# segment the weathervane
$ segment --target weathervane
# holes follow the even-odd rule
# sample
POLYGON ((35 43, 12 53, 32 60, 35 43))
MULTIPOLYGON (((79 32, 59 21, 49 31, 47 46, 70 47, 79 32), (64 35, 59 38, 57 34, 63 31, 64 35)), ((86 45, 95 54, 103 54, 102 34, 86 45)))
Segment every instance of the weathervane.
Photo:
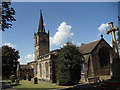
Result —
POLYGON ((113 22, 111 22, 109 23, 110 29, 108 30, 106 30, 106 34, 112 33, 111 34, 112 46, 115 52, 118 54, 118 48, 116 39, 115 35, 115 31, 118 31, 119 29, 120 28, 116 26, 114 29, 113 24, 113 22))

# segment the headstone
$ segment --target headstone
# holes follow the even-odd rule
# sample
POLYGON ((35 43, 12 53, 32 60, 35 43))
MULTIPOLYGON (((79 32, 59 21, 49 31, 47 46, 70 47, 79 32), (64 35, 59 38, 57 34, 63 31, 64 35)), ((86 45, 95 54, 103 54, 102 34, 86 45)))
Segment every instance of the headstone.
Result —
POLYGON ((31 81, 31 76, 29 74, 28 79, 28 81, 31 81))
POLYGON ((17 79, 16 82, 17 86, 19 83, 19 79, 17 79))
POLYGON ((13 82, 15 82, 16 77, 14 76, 16 75, 11 75, 10 80, 13 82))
POLYGON ((38 84, 38 80, 36 76, 34 79, 34 84, 38 84))
POLYGON ((26 80, 26 76, 24 76, 24 80, 26 80))

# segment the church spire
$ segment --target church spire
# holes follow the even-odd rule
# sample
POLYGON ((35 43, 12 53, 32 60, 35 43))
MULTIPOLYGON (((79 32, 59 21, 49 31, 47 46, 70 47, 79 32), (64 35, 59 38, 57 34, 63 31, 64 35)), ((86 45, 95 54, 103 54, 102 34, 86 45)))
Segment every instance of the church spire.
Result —
POLYGON ((38 32, 45 32, 45 29, 43 23, 44 23, 43 20, 42 14, 42 10, 40 10, 40 19, 39 23, 38 32))

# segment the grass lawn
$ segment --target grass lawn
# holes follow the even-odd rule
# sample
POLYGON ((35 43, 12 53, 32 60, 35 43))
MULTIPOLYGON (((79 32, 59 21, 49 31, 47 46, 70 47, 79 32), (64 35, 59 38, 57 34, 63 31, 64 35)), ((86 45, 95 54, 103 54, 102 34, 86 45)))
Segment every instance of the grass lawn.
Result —
POLYGON ((38 84, 34 84, 33 80, 29 81, 28 80, 24 80, 20 81, 20 84, 18 85, 15 84, 17 83, 13 83, 9 80, 6 81, 8 82, 15 88, 44 88, 48 89, 53 88, 69 88, 73 86, 58 86, 58 85, 47 82, 42 82, 40 80, 38 84))

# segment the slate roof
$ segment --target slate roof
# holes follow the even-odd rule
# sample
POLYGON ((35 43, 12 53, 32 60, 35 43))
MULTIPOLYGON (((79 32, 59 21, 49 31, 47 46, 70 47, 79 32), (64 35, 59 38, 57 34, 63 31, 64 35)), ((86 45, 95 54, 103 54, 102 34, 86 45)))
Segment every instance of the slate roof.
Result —
POLYGON ((95 47, 102 39, 98 40, 97 40, 93 42, 86 44, 84 44, 79 47, 78 48, 80 52, 84 55, 92 52, 92 51, 95 47))

